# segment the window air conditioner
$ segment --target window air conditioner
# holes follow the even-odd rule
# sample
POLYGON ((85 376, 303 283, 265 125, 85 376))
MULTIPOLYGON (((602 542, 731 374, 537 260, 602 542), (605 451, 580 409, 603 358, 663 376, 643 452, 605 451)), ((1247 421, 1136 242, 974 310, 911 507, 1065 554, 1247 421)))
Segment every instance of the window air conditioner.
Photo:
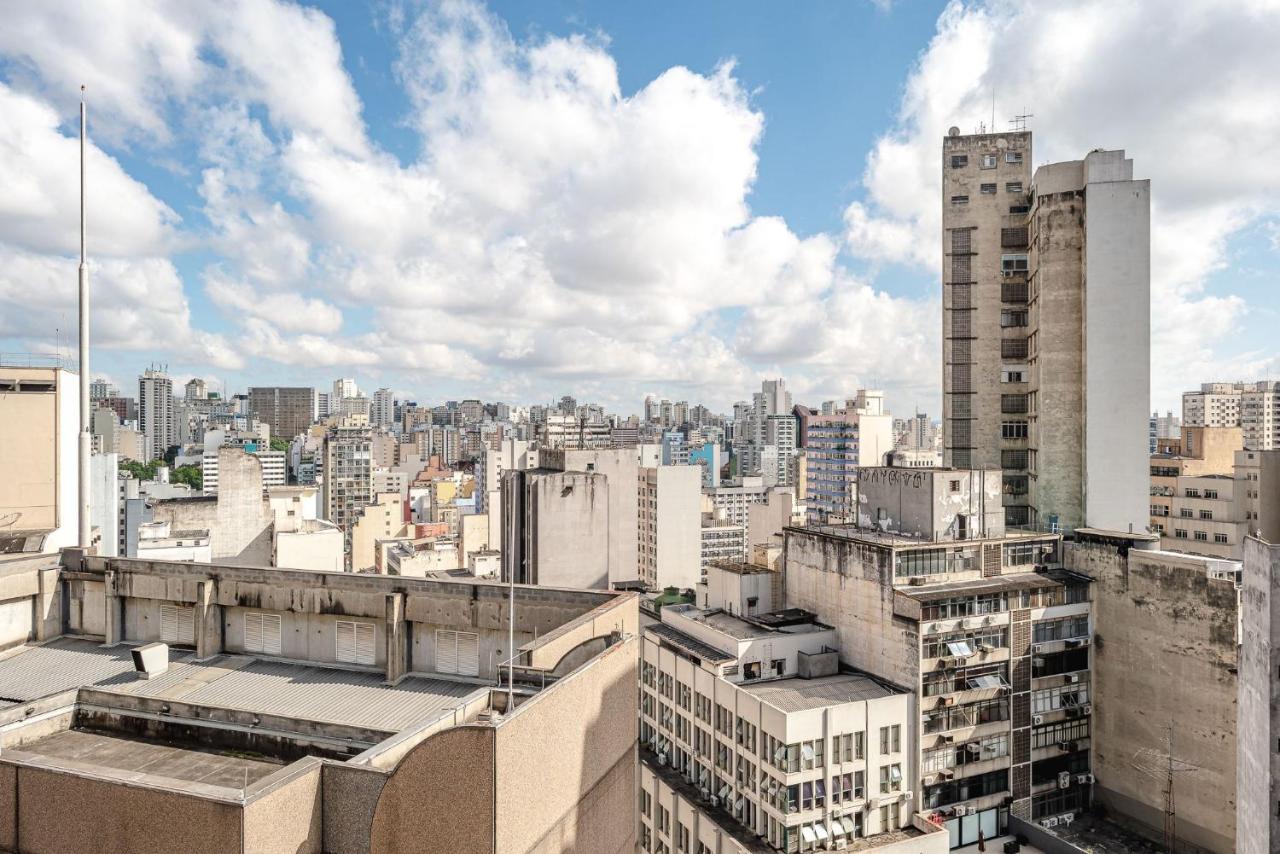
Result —
POLYGON ((1033 654, 1038 654, 1042 652, 1044 648, 1044 644, 1040 643, 1032 643, 1032 650, 1033 654))
POLYGON ((1091 781, 1089 779, 1091 775, 1083 773, 1076 775, 1076 782, 1080 784, 1085 784, 1091 781))
POLYGON ((969 810, 968 806, 956 806, 953 811, 956 816, 964 816, 968 814, 969 810))
POLYGON ((710 800, 712 807, 719 807, 720 803, 720 798, 717 796, 712 796, 710 800))
POLYGON ((1089 773, 1082 775, 1085 779, 1084 780, 1085 783, 1092 784, 1096 782, 1096 776, 1092 773, 1089 773))
POLYGON ((1078 684, 1080 679, 1079 674, 1074 673, 1067 675, 1067 682, 1073 684, 1078 684))
POLYGON ((1046 828, 1052 828, 1058 826, 1059 820, 1057 817, 1050 817, 1042 820, 1041 825, 1046 828))
POLYGON ((1044 717, 1041 715, 1034 715, 1032 718, 1033 725, 1042 725, 1044 722, 1044 717))
POLYGON ((1081 707, 1082 714, 1087 715, 1091 715, 1092 711, 1092 705, 1087 703, 1081 707))
POLYGON ((900 793, 899 799, 904 802, 912 800, 914 796, 913 792, 909 790, 900 793))
POLYGON ((1061 789, 1069 788, 1072 778, 1071 772, 1063 771, 1058 774, 1058 787, 1061 789))

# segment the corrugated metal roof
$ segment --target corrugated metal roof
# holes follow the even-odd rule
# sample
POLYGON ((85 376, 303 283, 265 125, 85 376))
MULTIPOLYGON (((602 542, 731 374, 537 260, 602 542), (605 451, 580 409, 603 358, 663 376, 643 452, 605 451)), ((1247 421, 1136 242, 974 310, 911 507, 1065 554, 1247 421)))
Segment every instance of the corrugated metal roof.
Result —
POLYGON ((140 696, 165 697, 189 703, 354 726, 390 732, 397 731, 462 704, 465 698, 488 688, 470 683, 410 676, 393 687, 385 685, 382 674, 234 655, 222 655, 203 662, 191 662, 192 652, 172 649, 170 670, 150 680, 139 680, 135 675, 129 646, 103 647, 92 641, 63 637, 22 651, 0 661, 0 702, 23 702, 85 685, 140 696))
MULTIPOLYGON (((75 638, 62 637, 38 646, 32 646, 0 661, 0 698, 24 702, 86 685, 110 685, 122 681, 119 677, 126 676, 132 682, 134 669, 129 646, 105 648, 94 642, 75 638)), ((171 663, 191 657, 191 652, 170 649, 171 663)))

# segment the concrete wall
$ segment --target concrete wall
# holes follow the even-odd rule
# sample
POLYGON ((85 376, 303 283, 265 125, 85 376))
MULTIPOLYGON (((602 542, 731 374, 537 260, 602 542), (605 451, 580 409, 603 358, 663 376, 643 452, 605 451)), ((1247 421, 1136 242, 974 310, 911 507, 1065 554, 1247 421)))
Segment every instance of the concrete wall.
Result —
POLYGON ((1280 818, 1277 805, 1280 800, 1280 751, 1275 750, 1280 733, 1280 680, 1277 676, 1280 658, 1280 545, 1270 545, 1256 537, 1245 540, 1241 611, 1242 637, 1239 666, 1238 750, 1236 787, 1238 804, 1235 844, 1239 854, 1261 854, 1274 851, 1280 844, 1280 818))
POLYGON ((502 544, 504 577, 514 570, 518 582, 567 587, 607 589, 609 584, 610 531, 609 518, 609 485, 604 475, 593 473, 538 470, 503 472, 502 505, 502 544))
POLYGON ((1004 534, 1004 515, 1001 496, 1001 474, 999 470, 906 470, 883 467, 859 469, 856 492, 858 523, 861 527, 881 529, 935 540, 959 538, 963 530, 965 540, 1004 534))
POLYGON ((322 850, 322 763, 317 759, 304 759, 282 772, 260 781, 263 785, 247 795, 242 817, 244 851, 256 854, 318 854, 322 850))
POLYGON ((1208 578, 1205 560, 1176 553, 1131 549, 1124 556, 1115 545, 1072 543, 1066 547, 1066 563, 1094 577, 1095 638, 1094 649, 1093 769, 1098 779, 1094 798, 1130 825, 1159 839, 1163 824, 1163 776, 1143 774, 1136 766, 1158 765, 1168 750, 1166 738, 1172 729, 1174 757, 1196 769, 1177 775, 1176 802, 1179 839, 1216 853, 1234 850, 1236 771, 1237 618, 1236 591, 1232 582, 1208 578))
POLYGON ((276 533, 273 565, 287 568, 323 571, 343 571, 345 562, 343 533, 335 527, 293 532, 276 533))
POLYGON ((787 529, 784 549, 785 579, 785 606, 810 610, 838 631, 840 659, 899 685, 916 685, 919 680, 919 631, 917 622, 895 616, 891 553, 858 543, 810 534, 801 529, 787 529))
POLYGON ((1150 181, 1132 181, 1132 162, 1125 160, 1123 151, 1102 151, 1089 154, 1085 160, 1086 201, 1085 220, 1085 410, 1085 522, 1093 528, 1142 531, 1148 520, 1147 421, 1150 393, 1150 181))
POLYGON ((637 668, 638 640, 634 637, 613 647, 548 690, 526 702, 496 728, 495 779, 496 850, 500 852, 575 852, 605 854, 635 850, 637 699, 637 668), (537 769, 537 791, 530 790, 530 769, 537 769))
POLYGON ((609 583, 634 580, 638 577, 637 562, 637 499, 639 463, 634 447, 580 451, 568 450, 563 452, 565 468, 569 470, 594 471, 605 475, 609 486, 609 583))

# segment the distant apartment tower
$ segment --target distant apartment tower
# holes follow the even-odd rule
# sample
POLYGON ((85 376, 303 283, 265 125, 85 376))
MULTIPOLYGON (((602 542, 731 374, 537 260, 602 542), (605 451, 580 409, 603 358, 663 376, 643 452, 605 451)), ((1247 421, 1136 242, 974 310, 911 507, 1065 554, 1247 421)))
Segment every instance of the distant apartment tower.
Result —
POLYGON ((960 468, 1003 469, 1003 497, 1008 525, 1068 530, 1085 525, 1122 531, 1146 525, 1146 452, 1149 447, 1149 309, 1150 281, 1149 180, 1133 180, 1133 164, 1121 151, 1094 150, 1082 160, 1044 165, 1031 174, 1032 134, 1025 131, 962 136, 954 127, 942 146, 944 464, 960 468))
POLYGON ((249 408, 252 417, 269 425, 271 437, 290 440, 304 433, 315 420, 316 392, 311 387, 250 387, 249 392, 249 408))
POLYGON ((325 439, 324 456, 323 493, 326 518, 349 534, 362 509, 373 501, 372 434, 368 428, 337 427, 330 430, 325 439))
POLYGON ((164 457, 172 443, 175 432, 173 391, 171 378, 162 370, 148 368, 139 379, 138 417, 140 430, 144 438, 144 462, 164 457))
POLYGON ((1183 407, 1183 423, 1189 426, 1224 427, 1241 426, 1245 448, 1253 450, 1270 450, 1280 448, 1280 381, 1262 381, 1247 383, 1204 383, 1198 391, 1185 392, 1182 397, 1183 407))
POLYGON ((517 583, 545 586, 608 589, 609 486, 605 475, 592 472, 540 469, 510 469, 501 473, 502 540, 501 544, 503 580, 513 577, 517 583))
POLYGON ((184 399, 188 401, 208 399, 207 384, 202 378, 193 378, 184 385, 184 399))
POLYGON ((335 408, 339 400, 344 398, 355 397, 360 393, 355 379, 349 378, 340 378, 334 381, 332 391, 332 398, 335 408))
POLYGON ((856 518, 852 501, 859 467, 882 465, 894 445, 892 416, 883 410, 881 393, 860 391, 847 410, 831 414, 810 414, 806 420, 804 453, 806 461, 805 499, 809 521, 852 521, 856 518))
POLYGON ((1174 416, 1170 411, 1163 416, 1157 411, 1152 413, 1149 422, 1149 453, 1153 455, 1157 453, 1159 440, 1164 439, 1175 439, 1181 436, 1181 422, 1178 416, 1174 416))
POLYGON ((389 429, 394 421, 394 398, 392 390, 388 388, 380 388, 374 392, 370 401, 369 416, 370 425, 377 428, 389 429))
POLYGON ((701 526, 702 474, 700 466, 680 465, 663 465, 639 470, 638 523, 639 578, 650 589, 677 588, 692 589, 701 578, 702 556, 702 530, 701 526))

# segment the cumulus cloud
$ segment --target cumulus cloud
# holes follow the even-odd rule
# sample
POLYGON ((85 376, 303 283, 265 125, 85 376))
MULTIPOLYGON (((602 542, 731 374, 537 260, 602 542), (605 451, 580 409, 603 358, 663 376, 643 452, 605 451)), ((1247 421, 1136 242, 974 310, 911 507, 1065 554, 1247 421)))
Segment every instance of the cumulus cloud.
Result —
MULTIPOLYGON (((424 397, 447 382, 479 394, 538 399, 569 390, 635 406, 644 389, 673 389, 724 407, 766 373, 783 373, 811 399, 846 395, 860 384, 884 384, 897 405, 936 401, 939 375, 938 301, 891 295, 876 277, 890 263, 934 275, 940 259, 939 142, 951 123, 967 129, 990 115, 990 96, 1036 113, 1037 161, 1078 158, 1094 146, 1128 147, 1140 175, 1153 178, 1156 364, 1181 383, 1180 371, 1210 376, 1245 305, 1233 296, 1205 292, 1205 277, 1222 266, 1230 236, 1276 207, 1276 163, 1257 156, 1280 131, 1280 93, 1256 83, 1278 32, 1265 4, 1165 15, 1152 0, 1118 9, 1099 0, 1072 3, 952 2, 906 80, 898 117, 866 158, 862 196, 845 210, 839 233, 804 235, 750 204, 765 120, 730 60, 708 71, 674 66, 627 94, 604 36, 514 37, 501 20, 476 3, 448 0, 389 16, 396 79, 412 107, 404 120, 420 144, 406 159, 381 149, 367 126, 331 20, 315 9, 276 0, 180 5, 107 1, 88 9, 66 1, 14 9, 0 35, 8 83, 0 83, 0 161, 0 242, 34 275, 51 276, 75 245, 74 139, 63 134, 80 80, 90 79, 95 129, 108 148, 180 163, 196 201, 183 220, 102 150, 92 150, 94 181, 112 198, 112 215, 95 224, 95 246, 127 266, 102 269, 120 316, 102 318, 104 346, 160 351, 175 347, 227 369, 237 360, 281 365, 288 374, 356 369, 424 397), (174 253, 202 252, 194 280, 228 332, 209 335, 215 318, 192 319, 174 253), (173 319, 180 341, 145 311, 150 304, 173 319), (851 273, 849 258, 871 263, 851 273)), ((0 336, 31 335, 34 315, 14 311, 0 321, 0 336)), ((11 272, 0 287, 0 307, 18 297, 11 272)))
POLYGON ((879 140, 867 158, 863 181, 866 196, 845 210, 845 238, 849 252, 875 262, 898 262, 936 273, 941 260, 940 142, 950 125, 968 133, 991 121, 993 93, 997 99, 996 130, 1014 113, 1032 112, 1036 163, 1078 159, 1095 147, 1126 148, 1138 176, 1153 180, 1152 254, 1153 396, 1172 405, 1183 385, 1218 376, 1231 362, 1219 354, 1246 307, 1238 296, 1205 293, 1205 277, 1225 265, 1227 239, 1258 217, 1280 210, 1280 163, 1263 155, 1280 135, 1280 90, 1262 84, 1280 34, 1280 9, 1268 2, 1212 6, 1180 5, 1175 14, 1159 0, 1118 5, 1100 0, 1067 3, 998 1, 966 3, 955 0, 943 11, 934 37, 907 81, 896 126, 879 140))

